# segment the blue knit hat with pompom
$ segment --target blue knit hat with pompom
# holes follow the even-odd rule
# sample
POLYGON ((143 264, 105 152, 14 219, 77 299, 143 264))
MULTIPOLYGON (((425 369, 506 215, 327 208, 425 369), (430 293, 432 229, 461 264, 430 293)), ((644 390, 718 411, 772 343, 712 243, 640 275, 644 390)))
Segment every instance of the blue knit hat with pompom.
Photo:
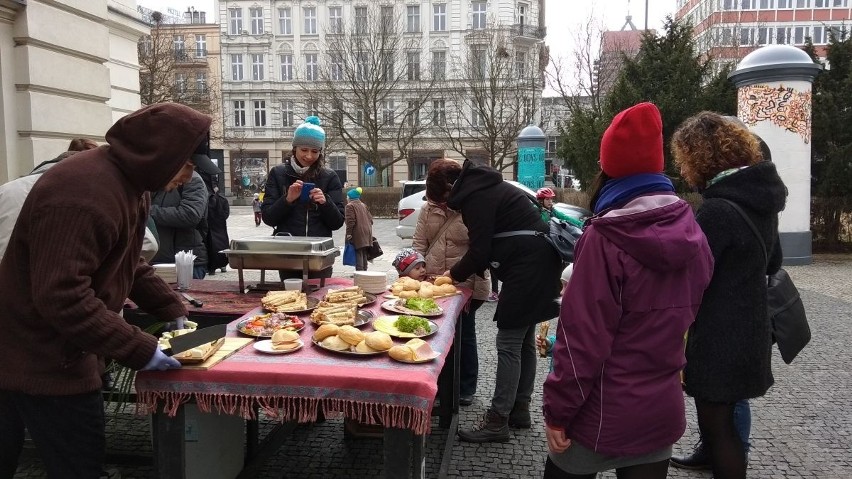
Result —
POLYGON ((319 118, 315 116, 308 116, 305 120, 305 122, 295 129, 292 143, 294 147, 298 147, 302 146, 320 149, 324 149, 326 134, 321 126, 321 122, 319 118))

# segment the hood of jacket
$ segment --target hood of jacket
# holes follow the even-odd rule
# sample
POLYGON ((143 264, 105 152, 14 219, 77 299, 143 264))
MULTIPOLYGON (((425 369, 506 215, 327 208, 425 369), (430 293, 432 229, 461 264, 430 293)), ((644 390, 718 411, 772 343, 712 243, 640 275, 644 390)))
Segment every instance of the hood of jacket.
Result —
POLYGON ((778 173, 775 164, 769 161, 764 161, 723 178, 706 189, 703 193, 704 201, 719 198, 723 198, 733 201, 739 205, 747 207, 762 216, 767 216, 780 213, 785 207, 787 194, 787 189, 778 173))
POLYGON ((591 220, 596 230, 608 240, 632 257, 638 262, 651 270, 664 271, 678 270, 701 253, 705 244, 704 233, 695 221, 690 205, 673 194, 652 194, 638 197, 631 201, 621 208, 611 210, 603 216, 591 220))
POLYGON ((206 139, 212 121, 210 117, 187 106, 175 103, 158 103, 141 109, 118 120, 107 132, 105 136, 108 145, 107 156, 126 175, 130 182, 143 191, 156 191, 164 188, 190 157, 202 141, 206 139))
POLYGON ((461 206, 470 195, 480 190, 492 187, 497 184, 503 181, 502 175, 495 169, 485 166, 480 166, 474 165, 471 161, 466 160, 460 173, 451 190, 447 203, 448 207, 454 210, 460 210, 461 206))

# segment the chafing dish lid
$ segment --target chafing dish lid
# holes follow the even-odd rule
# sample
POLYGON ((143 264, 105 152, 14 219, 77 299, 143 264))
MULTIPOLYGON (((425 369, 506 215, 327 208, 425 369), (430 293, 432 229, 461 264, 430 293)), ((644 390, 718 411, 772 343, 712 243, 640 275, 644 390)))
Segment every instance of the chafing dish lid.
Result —
POLYGON ((323 253, 328 251, 334 249, 334 245, 333 238, 329 237, 273 236, 257 236, 239 239, 232 239, 230 242, 230 250, 235 251, 279 253, 323 253))

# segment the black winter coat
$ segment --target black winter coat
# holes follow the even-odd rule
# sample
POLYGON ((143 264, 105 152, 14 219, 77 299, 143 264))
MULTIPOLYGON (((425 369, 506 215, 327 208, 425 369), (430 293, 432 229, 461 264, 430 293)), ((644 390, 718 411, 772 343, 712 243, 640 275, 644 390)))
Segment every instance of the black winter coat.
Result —
POLYGON ((228 257, 223 253, 219 252, 229 248, 229 236, 227 228, 227 222, 230 212, 230 206, 227 199, 217 193, 211 193, 208 199, 208 232, 205 239, 205 244, 208 254, 208 271, 213 271, 228 265, 228 257))
POLYGON ((772 162, 763 162, 723 178, 703 191, 704 201, 695 217, 706 236, 714 257, 714 272, 687 340, 685 378, 685 391, 690 395, 705 401, 728 403, 764 395, 774 381, 771 369, 771 326, 767 314, 766 275, 779 271, 782 259, 778 230, 778 213, 784 209, 787 191, 772 162), (767 266, 758 239, 736 210, 718 198, 725 198, 736 203, 744 210, 763 236, 769 258, 767 266))
POLYGON ((174 263, 176 252, 187 250, 197 255, 193 265, 198 266, 206 265, 208 258, 203 239, 207 232, 207 190, 202 179, 197 172, 193 172, 191 180, 182 186, 169 192, 161 191, 152 194, 150 215, 154 220, 158 231, 159 249, 150 264, 174 263))
POLYGON ((330 237, 334 231, 342 227, 344 223, 344 209, 342 185, 336 172, 326 167, 319 170, 315 178, 303 178, 292 168, 289 157, 284 163, 274 167, 269 173, 265 187, 264 199, 261 208, 263 222, 274 228, 274 233, 289 233, 295 236, 330 237), (323 191, 326 197, 326 203, 322 205, 297 201, 291 205, 286 202, 287 189, 298 179, 307 182, 312 182, 323 191))
POLYGON ((474 274, 482 275, 489 264, 494 266, 498 278, 503 284, 494 318, 499 328, 509 329, 526 327, 557 317, 559 308, 556 299, 560 292, 561 258, 544 238, 536 236, 517 236, 493 239, 495 233, 523 230, 549 231, 533 199, 520 189, 504 181, 501 174, 492 168, 474 165, 467 160, 448 198, 448 208, 460 211, 469 236, 469 250, 450 271, 455 281, 463 281, 474 274))

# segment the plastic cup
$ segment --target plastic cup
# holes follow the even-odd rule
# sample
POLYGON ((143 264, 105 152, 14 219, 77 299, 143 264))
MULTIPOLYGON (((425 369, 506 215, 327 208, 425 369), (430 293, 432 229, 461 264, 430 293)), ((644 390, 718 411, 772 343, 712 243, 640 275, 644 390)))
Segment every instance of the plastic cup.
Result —
POLYGON ((285 290, 295 290, 300 291, 302 290, 303 280, 301 279, 286 279, 283 281, 285 290))

